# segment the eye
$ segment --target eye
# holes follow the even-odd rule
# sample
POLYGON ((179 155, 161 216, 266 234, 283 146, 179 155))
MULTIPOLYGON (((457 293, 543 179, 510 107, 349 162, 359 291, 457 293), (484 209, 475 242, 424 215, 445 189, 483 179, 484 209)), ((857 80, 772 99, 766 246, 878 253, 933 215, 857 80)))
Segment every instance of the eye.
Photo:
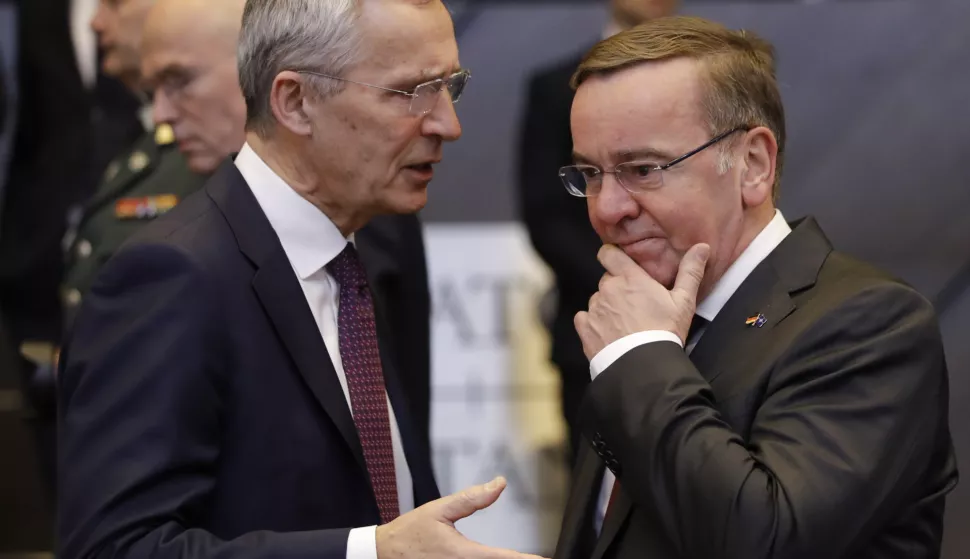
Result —
POLYGON ((635 161, 621 164, 617 166, 617 171, 618 171, 625 176, 633 180, 642 180, 652 176, 656 170, 656 165, 652 163, 635 161))
POLYGON ((645 164, 637 164, 630 166, 629 171, 634 177, 639 178, 644 178, 648 175, 653 171, 654 167, 653 165, 645 164))
POLYGON ((589 179, 594 178, 600 174, 599 168, 591 167, 578 167, 578 170, 583 174, 584 178, 589 179))

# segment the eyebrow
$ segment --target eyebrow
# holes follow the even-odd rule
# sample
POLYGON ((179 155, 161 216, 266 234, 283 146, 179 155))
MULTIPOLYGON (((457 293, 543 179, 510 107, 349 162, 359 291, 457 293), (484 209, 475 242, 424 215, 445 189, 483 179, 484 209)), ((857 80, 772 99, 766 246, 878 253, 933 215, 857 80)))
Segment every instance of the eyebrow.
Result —
POLYGON ((462 68, 459 64, 450 69, 442 71, 438 71, 434 69, 424 69, 418 74, 399 78, 393 82, 397 84, 402 88, 409 86, 416 86, 437 79, 442 79, 460 71, 462 68))
POLYGON ((420 79, 427 81, 439 78, 443 78, 458 72, 462 69, 460 63, 456 63, 456 65, 449 69, 440 72, 433 69, 426 69, 421 72, 420 79))
POLYGON ((653 148, 644 148, 633 150, 625 150, 621 152, 610 154, 616 161, 633 161, 641 159, 659 159, 665 161, 673 160, 677 156, 659 149, 653 148))
MULTIPOLYGON (((675 159, 677 156, 671 154, 655 148, 641 148, 643 149, 615 151, 610 153, 610 161, 624 162, 633 161, 641 159, 657 159, 665 162, 675 159)), ((574 163, 595 165, 591 158, 584 155, 578 152, 574 151, 572 157, 574 163)))
POLYGON ((154 87, 159 83, 163 82, 168 79, 175 78, 183 78, 190 75, 190 70, 179 63, 173 63, 164 67, 150 76, 145 76, 144 82, 154 87))

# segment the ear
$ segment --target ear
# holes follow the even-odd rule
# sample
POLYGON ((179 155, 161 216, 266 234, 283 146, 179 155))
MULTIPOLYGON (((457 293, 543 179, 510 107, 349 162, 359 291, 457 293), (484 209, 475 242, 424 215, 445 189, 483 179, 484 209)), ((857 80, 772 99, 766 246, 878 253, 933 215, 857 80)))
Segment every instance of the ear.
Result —
POLYGON ((309 101, 311 93, 303 75, 292 71, 283 71, 276 76, 273 82, 270 94, 270 107, 275 118, 280 125, 296 135, 305 136, 310 135, 312 130, 311 121, 307 114, 305 105, 309 101))
POLYGON ((741 179, 741 187, 742 197, 745 207, 757 207, 772 198, 778 149, 777 142, 772 132, 767 127, 756 127, 748 132, 741 146, 744 169, 741 179))

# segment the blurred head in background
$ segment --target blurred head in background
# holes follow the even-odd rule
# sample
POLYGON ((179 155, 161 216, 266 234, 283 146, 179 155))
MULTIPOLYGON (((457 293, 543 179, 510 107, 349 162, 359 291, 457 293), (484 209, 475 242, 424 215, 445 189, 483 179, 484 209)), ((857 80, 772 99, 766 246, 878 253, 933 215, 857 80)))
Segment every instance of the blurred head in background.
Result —
POLYGON ((622 29, 626 29, 647 21, 674 14, 679 4, 679 0, 611 0, 611 9, 614 23, 622 29))
POLYGON ((132 89, 137 89, 140 79, 140 52, 142 41, 144 24, 150 11, 156 0, 100 0, 97 11, 90 25, 98 37, 99 46, 103 53, 102 66, 105 74, 118 79, 132 89))
POLYGON ((167 123, 172 127, 179 150, 184 154, 191 169, 196 173, 207 174, 213 172, 230 154, 239 150, 245 140, 245 106, 239 85, 236 63, 236 48, 245 0, 157 0, 148 17, 144 33, 142 68, 145 86, 153 92, 153 114, 156 124, 167 123))
POLYGON ((301 195, 323 210, 346 236, 378 214, 416 212, 425 205, 434 165, 442 158, 443 142, 456 140, 462 132, 452 103, 461 95, 467 76, 460 66, 452 18, 441 0, 250 0, 245 14, 239 52, 240 77, 248 108, 248 141, 255 151, 301 195))
POLYGON ((683 254, 696 243, 707 243, 712 248, 701 291, 712 286, 774 215, 774 197, 778 193, 785 143, 784 111, 777 82, 772 46, 747 31, 735 31, 701 18, 673 17, 650 22, 598 43, 582 62, 573 80, 577 88, 571 118, 576 163, 583 164, 562 176, 573 194, 586 195, 591 223, 605 244, 618 245, 659 283, 671 288, 683 254))

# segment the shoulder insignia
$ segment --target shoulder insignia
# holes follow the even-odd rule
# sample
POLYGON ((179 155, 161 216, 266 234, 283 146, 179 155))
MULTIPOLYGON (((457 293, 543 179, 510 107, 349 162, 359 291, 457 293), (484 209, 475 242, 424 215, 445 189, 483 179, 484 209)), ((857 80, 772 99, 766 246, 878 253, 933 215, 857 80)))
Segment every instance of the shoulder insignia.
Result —
POLYGON ((162 146, 168 145, 173 143, 175 139, 172 127, 168 124, 158 124, 155 130, 155 141, 157 145, 162 146))

